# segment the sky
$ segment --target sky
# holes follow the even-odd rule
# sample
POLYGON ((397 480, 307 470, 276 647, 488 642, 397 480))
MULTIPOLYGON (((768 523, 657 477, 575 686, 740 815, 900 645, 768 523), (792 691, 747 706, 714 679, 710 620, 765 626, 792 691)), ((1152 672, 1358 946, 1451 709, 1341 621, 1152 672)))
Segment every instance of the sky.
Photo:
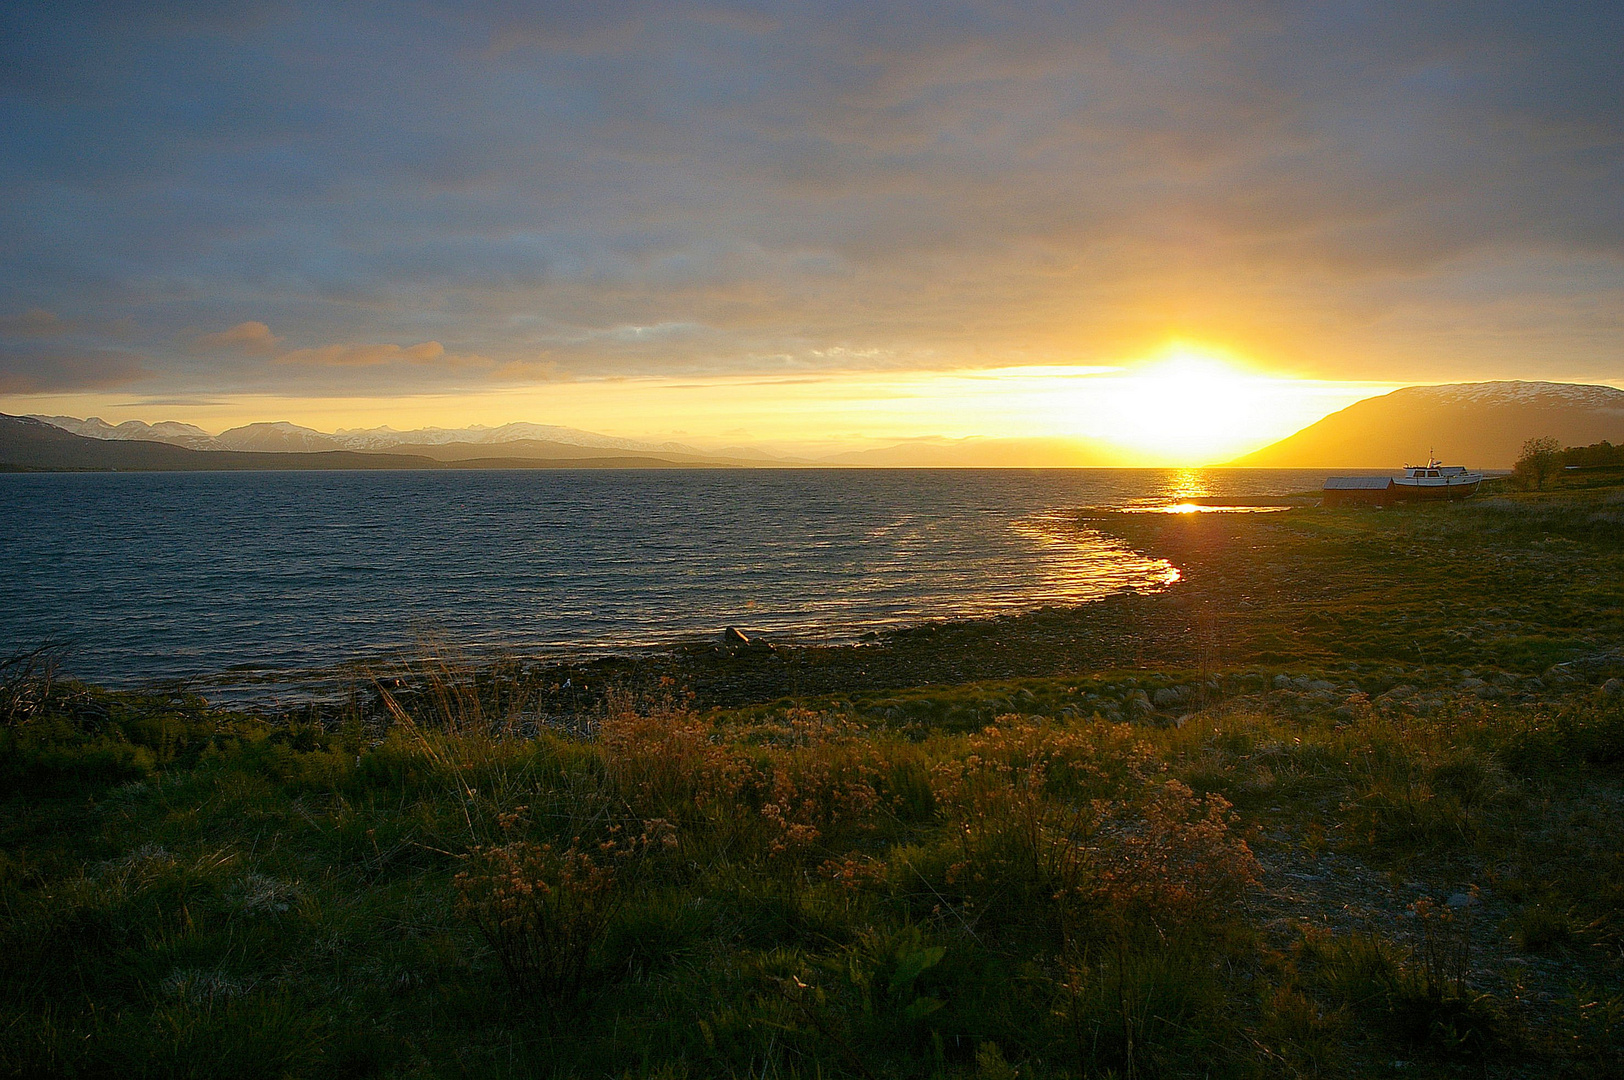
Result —
POLYGON ((93 5, 11 2, 0 13, 0 411, 191 421, 208 428, 280 418, 324 428, 535 421, 704 444, 862 445, 896 438, 1076 436, 1174 461, 1246 450, 1359 398, 1407 384, 1518 378, 1624 384, 1624 5, 1523 3, 517 3, 93 5))

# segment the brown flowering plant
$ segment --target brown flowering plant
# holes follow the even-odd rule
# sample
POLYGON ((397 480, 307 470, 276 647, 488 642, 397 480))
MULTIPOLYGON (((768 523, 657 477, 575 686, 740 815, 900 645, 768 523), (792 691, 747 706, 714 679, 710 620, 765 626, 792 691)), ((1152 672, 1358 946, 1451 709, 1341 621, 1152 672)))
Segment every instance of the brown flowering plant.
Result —
POLYGON ((1120 807, 1093 842, 1096 871, 1094 887, 1098 898, 1119 909, 1138 909, 1151 914, 1181 920, 1199 919, 1236 898, 1258 880, 1259 866, 1246 840, 1231 828, 1235 819, 1228 801, 1215 793, 1200 797, 1178 780, 1166 780, 1139 808, 1120 807))
POLYGON ((1110 802, 1100 796, 1116 792, 1125 782, 1135 781, 1148 769, 1147 754, 1124 725, 1063 727, 1008 715, 968 740, 968 755, 939 763, 932 771, 931 786, 938 811, 955 825, 960 857, 948 869, 948 883, 974 891, 985 888, 1026 890, 1040 900, 1078 889, 1089 876, 1087 846, 1110 802))
POLYGON ((681 706, 640 713, 631 702, 615 699, 598 735, 609 778, 629 810, 640 817, 663 817, 685 827, 703 823, 716 824, 734 817, 739 795, 749 776, 748 762, 735 749, 722 745, 711 730, 681 706))
MULTIPOLYGON (((557 1002, 571 999, 581 991, 594 949, 602 939, 622 897, 621 878, 655 849, 676 846, 676 828, 666 819, 646 820, 639 835, 628 839, 622 826, 610 826, 607 840, 585 847, 578 836, 562 851, 551 844, 520 840, 476 847, 468 856, 467 866, 455 877, 457 913, 475 925, 496 953, 506 976, 519 989, 557 1002)), ((527 808, 521 807, 499 816, 504 831, 512 832, 524 824, 527 808)))
POLYGON ((470 854, 467 867, 455 877, 457 913, 475 925, 494 950, 506 976, 517 989, 557 1002, 574 998, 582 988, 593 949, 602 938, 618 901, 613 866, 580 847, 578 839, 561 852, 552 845, 524 841, 478 847, 470 854))
POLYGON ((872 815, 881 801, 876 789, 877 768, 857 754, 827 748, 818 753, 803 752, 777 757, 757 780, 761 801, 760 815, 767 826, 768 857, 796 863, 823 839, 860 833, 873 829, 872 815))

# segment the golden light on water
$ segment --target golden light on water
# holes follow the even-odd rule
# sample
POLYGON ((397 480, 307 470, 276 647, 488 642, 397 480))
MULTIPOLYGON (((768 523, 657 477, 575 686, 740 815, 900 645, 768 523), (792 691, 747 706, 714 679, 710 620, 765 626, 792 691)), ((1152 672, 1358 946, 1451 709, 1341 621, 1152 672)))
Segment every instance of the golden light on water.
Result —
POLYGON ((1187 500, 1209 496, 1211 492, 1206 475, 1199 469, 1184 468, 1177 471, 1171 479, 1171 489, 1168 496, 1174 501, 1188 504, 1187 500))

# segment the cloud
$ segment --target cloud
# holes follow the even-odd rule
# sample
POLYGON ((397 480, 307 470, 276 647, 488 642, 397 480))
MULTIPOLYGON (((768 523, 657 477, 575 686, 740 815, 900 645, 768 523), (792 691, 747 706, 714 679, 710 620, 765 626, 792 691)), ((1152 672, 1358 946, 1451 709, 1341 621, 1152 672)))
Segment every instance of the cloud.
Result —
POLYGON ((86 348, 118 345, 83 328, 126 316, 166 391, 337 386, 358 394, 411 394, 470 372, 522 372, 539 363, 582 377, 864 366, 925 367, 1091 362, 1133 357, 1179 335, 1287 366, 1350 378, 1624 371, 1624 126, 1613 54, 1624 23, 1619 4, 1437 6, 1124 2, 1074 5, 657 2, 429 3, 407 7, 259 6, 249 24, 162 20, 111 5, 91 25, 46 5, 15 7, 0 41, 0 284, 28 283, 28 302, 75 313, 86 348), (260 315, 170 354, 192 327, 228 326, 247 311, 260 315), (422 342, 288 349, 269 323, 295 342, 422 342))
POLYGON ((224 331, 198 336, 193 343, 195 348, 206 350, 231 350, 254 354, 268 354, 274 352, 285 338, 272 334, 266 322, 246 321, 237 324, 224 331))
POLYGON ((18 315, 0 316, 0 335, 11 336, 46 337, 59 335, 69 332, 72 328, 71 324, 65 322, 52 312, 41 308, 32 308, 18 315))
POLYGON ((299 366, 315 368, 369 368, 390 365, 412 365, 446 371, 494 368, 497 362, 488 357, 473 353, 449 353, 440 342, 431 340, 408 346, 392 344, 336 344, 292 351, 278 355, 274 362, 280 365, 299 366))
POLYGON ((143 368, 143 358, 132 354, 106 350, 79 352, 53 351, 0 350, 0 393, 19 394, 106 389, 126 386, 150 374, 143 368))
POLYGON ((507 361, 494 368, 490 373, 491 381, 521 384, 568 381, 572 376, 556 361, 537 359, 507 361))
POLYGON ((391 344, 330 345, 284 353, 276 358, 277 363, 326 367, 368 367, 399 363, 430 363, 443 359, 446 354, 444 347, 437 341, 428 341, 407 347, 391 344))

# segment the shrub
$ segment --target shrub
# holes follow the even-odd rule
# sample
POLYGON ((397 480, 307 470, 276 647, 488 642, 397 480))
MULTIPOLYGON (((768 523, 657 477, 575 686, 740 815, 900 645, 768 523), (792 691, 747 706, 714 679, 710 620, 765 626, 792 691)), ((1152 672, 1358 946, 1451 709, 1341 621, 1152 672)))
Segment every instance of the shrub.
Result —
POLYGON ((718 744, 706 726, 688 713, 669 707, 639 713, 630 701, 612 697, 609 714, 602 722, 599 735, 609 780, 632 814, 640 818, 663 818, 685 827, 705 821, 724 822, 737 819, 738 799, 747 778, 748 763, 738 752, 718 744))
POLYGON ((767 827, 768 855, 792 866, 821 841, 834 844, 874 828, 873 813, 881 802, 874 785, 878 771, 860 755, 843 748, 822 747, 815 750, 775 755, 767 767, 771 775, 761 779, 761 816, 767 827))
POLYGON ((967 742, 965 757, 938 762, 931 777, 937 812, 951 825, 959 848, 958 861, 949 869, 948 883, 972 891, 989 891, 1019 905, 1042 903, 1078 893, 1088 873, 1089 842, 1113 797, 1125 786, 1138 787, 1147 768, 1148 750, 1134 740, 1126 725, 1057 726, 1006 715, 967 742))
POLYGON ((1191 922, 1217 913, 1258 881, 1259 866, 1247 842, 1229 828, 1235 819, 1229 802, 1215 793, 1199 798, 1182 782, 1168 779, 1137 812, 1117 810, 1093 846, 1098 872, 1096 893, 1117 908, 1141 911, 1156 918, 1191 922))
POLYGON ((560 853, 550 845, 520 841, 498 846, 482 846, 471 853, 469 867, 456 876, 457 912, 476 926, 494 950, 506 976, 519 989, 558 1003, 572 999, 580 992, 594 950, 604 936, 618 900, 614 871, 574 844, 560 853))

